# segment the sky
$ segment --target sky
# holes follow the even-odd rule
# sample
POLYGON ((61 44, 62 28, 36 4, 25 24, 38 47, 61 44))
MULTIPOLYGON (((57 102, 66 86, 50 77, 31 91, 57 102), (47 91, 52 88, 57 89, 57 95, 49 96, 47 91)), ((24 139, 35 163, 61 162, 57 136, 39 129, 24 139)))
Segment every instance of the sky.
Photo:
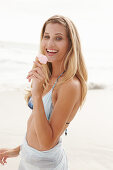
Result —
POLYGON ((82 42, 84 48, 96 50, 100 50, 104 49, 108 50, 112 50, 113 38, 113 32, 112 34, 113 26, 113 0, 58 0, 0 0, 0 41, 4 41, 21 42, 28 43, 39 44, 40 34, 43 23, 51 16, 57 14, 63 15, 69 17, 74 23, 75 24, 80 35, 80 38, 82 42))

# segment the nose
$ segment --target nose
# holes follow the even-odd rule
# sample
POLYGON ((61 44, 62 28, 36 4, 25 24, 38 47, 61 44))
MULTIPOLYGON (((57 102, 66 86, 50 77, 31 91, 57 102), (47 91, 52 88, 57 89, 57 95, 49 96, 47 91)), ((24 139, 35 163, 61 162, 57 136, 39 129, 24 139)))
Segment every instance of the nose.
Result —
POLYGON ((48 47, 53 47, 54 45, 54 39, 50 38, 48 41, 48 47))

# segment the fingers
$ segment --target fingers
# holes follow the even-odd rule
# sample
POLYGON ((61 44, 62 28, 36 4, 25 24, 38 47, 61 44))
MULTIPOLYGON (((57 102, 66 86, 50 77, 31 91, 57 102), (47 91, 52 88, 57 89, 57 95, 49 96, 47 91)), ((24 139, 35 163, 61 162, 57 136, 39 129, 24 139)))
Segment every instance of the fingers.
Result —
POLYGON ((6 162, 7 157, 5 157, 5 153, 7 149, 3 148, 4 149, 0 149, 0 162, 3 166, 5 164, 3 163, 7 163, 6 162))
POLYGON ((45 79, 45 75, 42 67, 41 64, 40 64, 36 62, 35 62, 37 65, 37 67, 33 69, 29 72, 27 73, 29 73, 26 78, 29 80, 29 83, 33 77, 38 78, 40 80, 41 80, 45 79))
POLYGON ((39 69, 39 70, 43 72, 44 75, 44 72, 43 68, 41 64, 35 61, 33 62, 35 63, 37 67, 31 70, 37 70, 38 67, 39 69))
POLYGON ((8 158, 6 157, 4 157, 2 161, 4 162, 2 163, 7 163, 6 159, 8 158))
POLYGON ((3 162, 1 158, 0 159, 0 164, 4 165, 3 164, 3 162))
POLYGON ((27 78, 31 76, 31 75, 35 75, 37 78, 36 74, 43 78, 45 78, 45 76, 39 68, 35 69, 37 70, 31 70, 28 75, 27 78))
POLYGON ((39 63, 39 61, 33 61, 35 64, 37 66, 41 68, 42 68, 42 64, 39 63))
POLYGON ((3 166, 5 163, 8 163, 6 162, 7 156, 6 157, 4 153, 2 154, 0 154, 0 162, 3 166))
POLYGON ((40 69, 45 75, 45 72, 43 68, 42 64, 38 63, 40 62, 32 61, 34 62, 36 67, 32 69, 34 69, 34 70, 38 68, 40 68, 40 69))
POLYGON ((38 78, 36 79, 42 80, 43 79, 41 75, 40 74, 35 72, 36 71, 31 71, 28 77, 27 78, 29 79, 34 78, 38 78))

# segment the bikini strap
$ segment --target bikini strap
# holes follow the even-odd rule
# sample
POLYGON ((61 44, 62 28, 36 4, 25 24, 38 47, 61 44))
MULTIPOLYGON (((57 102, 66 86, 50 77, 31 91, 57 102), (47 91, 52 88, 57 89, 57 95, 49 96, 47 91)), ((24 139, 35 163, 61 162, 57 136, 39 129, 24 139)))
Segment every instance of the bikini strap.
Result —
POLYGON ((65 71, 64 70, 56 80, 52 88, 52 90, 53 90, 58 80, 65 71))

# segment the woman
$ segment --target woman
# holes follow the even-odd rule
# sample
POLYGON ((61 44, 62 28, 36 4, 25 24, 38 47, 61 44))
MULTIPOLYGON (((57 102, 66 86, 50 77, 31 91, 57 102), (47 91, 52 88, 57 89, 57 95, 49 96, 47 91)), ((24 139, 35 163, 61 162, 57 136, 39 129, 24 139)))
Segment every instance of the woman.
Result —
POLYGON ((19 167, 19 170, 41 170, 39 169, 48 170, 68 170, 67 157, 64 150, 62 146, 62 141, 61 136, 67 128, 69 124, 73 119, 78 110, 82 105, 86 95, 87 91, 87 73, 84 61, 82 54, 79 36, 76 28, 71 20, 65 17, 56 15, 51 17, 45 22, 41 32, 40 51, 43 55, 46 55, 48 60, 47 64, 42 64, 36 59, 33 66, 32 70, 28 74, 27 78, 30 82, 32 79, 31 89, 25 97, 27 101, 28 105, 32 110, 32 114, 28 120, 27 127, 27 132, 24 141, 22 145, 16 148, 11 150, 7 149, 1 149, 0 159, 0 163, 3 164, 5 163, 7 158, 10 157, 18 156, 20 152, 21 159, 19 167))

